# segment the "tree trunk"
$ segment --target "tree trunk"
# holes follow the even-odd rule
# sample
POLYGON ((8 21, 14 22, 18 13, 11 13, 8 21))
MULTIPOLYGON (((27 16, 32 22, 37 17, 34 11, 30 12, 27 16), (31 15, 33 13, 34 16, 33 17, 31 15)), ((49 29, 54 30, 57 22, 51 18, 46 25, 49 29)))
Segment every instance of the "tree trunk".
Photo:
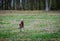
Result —
POLYGON ((48 0, 45 0, 46 5, 45 10, 48 11, 49 11, 48 0))
POLYGON ((13 2, 15 1, 11 0, 11 9, 13 9, 13 2))

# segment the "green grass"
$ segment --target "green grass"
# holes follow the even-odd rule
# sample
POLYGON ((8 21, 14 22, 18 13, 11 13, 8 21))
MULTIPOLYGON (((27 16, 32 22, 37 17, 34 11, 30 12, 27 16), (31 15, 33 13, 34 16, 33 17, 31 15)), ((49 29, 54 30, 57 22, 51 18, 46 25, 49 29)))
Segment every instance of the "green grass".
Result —
POLYGON ((43 38, 43 39, 50 39, 50 38, 60 38, 60 25, 59 24, 60 24, 59 20, 60 21, 60 15, 57 15, 57 14, 56 15, 52 15, 52 14, 50 15, 49 14, 33 14, 33 15, 29 15, 28 13, 27 15, 20 15, 20 14, 17 14, 17 15, 0 15, 0 19, 1 21, 0 21, 0 38, 21 38, 21 39, 26 39, 26 38, 29 38, 33 40, 33 39, 43 38), (20 29, 19 30, 18 24, 21 18, 23 18, 24 19, 24 24, 25 24, 24 32, 20 32, 20 29), (48 30, 46 30, 48 28, 48 30), (2 32, 2 31, 4 31, 2 32), (51 31, 53 31, 51 32, 51 31), (49 28, 50 27, 50 28, 49 28), (52 30, 51 29, 52 29, 52 30), (50 33, 49 33, 50 32, 50 33), (52 33, 53 32, 53 33, 52 33))
POLYGON ((0 31, 0 38, 10 38, 13 34, 9 32, 4 32, 0 31))

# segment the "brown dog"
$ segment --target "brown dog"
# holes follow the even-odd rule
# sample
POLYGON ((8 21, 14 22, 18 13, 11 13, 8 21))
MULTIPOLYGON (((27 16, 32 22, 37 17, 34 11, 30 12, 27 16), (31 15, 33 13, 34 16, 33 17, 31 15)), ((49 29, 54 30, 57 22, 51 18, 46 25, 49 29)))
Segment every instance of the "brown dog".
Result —
POLYGON ((22 18, 19 25, 20 29, 20 31, 23 31, 24 27, 24 22, 22 18))

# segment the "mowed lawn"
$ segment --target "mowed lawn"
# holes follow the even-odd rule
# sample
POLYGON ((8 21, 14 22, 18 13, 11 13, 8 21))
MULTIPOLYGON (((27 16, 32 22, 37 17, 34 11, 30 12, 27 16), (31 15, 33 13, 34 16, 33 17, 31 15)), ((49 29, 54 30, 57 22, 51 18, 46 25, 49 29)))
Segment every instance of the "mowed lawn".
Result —
POLYGON ((24 14, 18 14, 16 13, 12 14, 8 13, 10 14, 0 14, 0 38, 8 38, 13 40, 11 41, 16 40, 16 41, 20 40, 25 40, 26 38, 27 41, 30 40, 45 39, 51 39, 56 38, 54 39, 58 38, 59 40, 60 36, 60 14, 55 13, 57 14, 53 13, 44 13, 38 14, 40 13, 33 14, 35 13, 31 14, 26 13, 24 14), (22 32, 20 32, 19 25, 19 23, 22 18, 24 19, 24 31, 22 32), (18 39, 19 40, 17 40, 17 39, 18 39))

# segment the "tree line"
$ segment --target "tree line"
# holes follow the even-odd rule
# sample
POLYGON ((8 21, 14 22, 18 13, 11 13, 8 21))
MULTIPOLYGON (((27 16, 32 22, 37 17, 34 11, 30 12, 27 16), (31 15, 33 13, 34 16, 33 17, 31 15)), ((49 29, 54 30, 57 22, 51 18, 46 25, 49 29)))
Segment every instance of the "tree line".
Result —
POLYGON ((60 0, 0 0, 0 10, 60 10, 60 0))

